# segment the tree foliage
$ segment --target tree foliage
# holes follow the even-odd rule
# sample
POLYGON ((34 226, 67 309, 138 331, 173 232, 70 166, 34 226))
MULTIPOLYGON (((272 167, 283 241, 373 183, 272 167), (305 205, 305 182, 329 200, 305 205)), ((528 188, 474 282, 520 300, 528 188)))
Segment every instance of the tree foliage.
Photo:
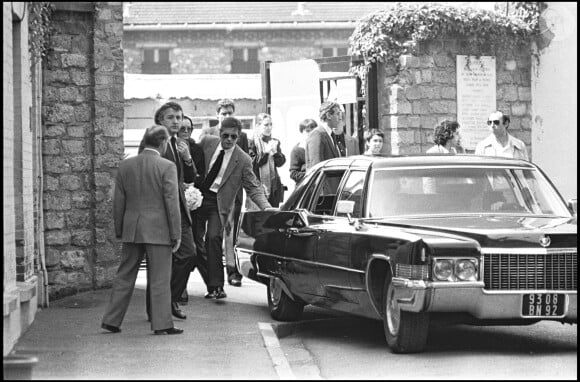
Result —
POLYGON ((510 3, 512 9, 508 14, 486 10, 437 4, 424 5, 409 3, 397 3, 393 8, 377 11, 360 20, 350 38, 351 54, 361 56, 362 62, 350 70, 363 78, 372 63, 377 62, 398 66, 400 56, 412 53, 420 43, 439 38, 461 38, 466 40, 467 54, 479 56, 483 52, 507 52, 514 51, 519 47, 529 43, 532 36, 538 33, 538 22, 542 3, 510 3))
POLYGON ((29 46, 29 50, 33 64, 46 55, 51 34, 53 29, 51 25, 50 19, 54 6, 51 2, 27 2, 28 10, 29 46))

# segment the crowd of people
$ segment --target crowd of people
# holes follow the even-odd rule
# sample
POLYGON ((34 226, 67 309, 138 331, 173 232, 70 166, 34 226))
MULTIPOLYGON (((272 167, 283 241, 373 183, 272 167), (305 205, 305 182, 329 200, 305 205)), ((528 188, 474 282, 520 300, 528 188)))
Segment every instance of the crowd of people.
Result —
MULTIPOLYGON (((271 115, 264 113, 257 114, 255 128, 251 137, 242 131, 242 122, 235 117, 235 103, 228 99, 222 99, 216 105, 217 126, 202 129, 198 142, 192 137, 193 123, 177 102, 166 102, 153 115, 154 124, 146 130, 137 156, 122 160, 115 180, 113 210, 116 237, 122 241, 121 260, 113 286, 110 299, 101 323, 103 329, 117 333, 126 314, 141 263, 146 257, 147 271, 146 314, 155 334, 181 334, 183 330, 174 326, 172 316, 183 320, 187 318, 179 306, 188 303, 187 284, 191 273, 197 268, 206 286, 205 299, 222 299, 227 297, 224 287, 224 257, 228 283, 233 286, 242 286, 242 276, 235 267, 234 246, 245 192, 247 210, 262 210, 281 205, 286 187, 282 182, 278 169, 287 162, 279 140, 273 136, 273 123, 271 115), (192 209, 186 195, 187 187, 195 187, 202 198, 192 209)), ((304 119, 299 124, 300 139, 290 152, 290 178, 298 184, 310 168, 327 159, 359 155, 359 141, 344 131, 344 112, 340 103, 328 101, 319 106, 319 123, 312 119, 304 119)), ((475 154, 523 159, 528 160, 525 144, 507 132, 510 121, 509 116, 497 111, 490 114, 487 123, 493 132, 476 146, 475 154)), ((464 153, 457 121, 445 120, 434 127, 433 145, 426 154, 450 154, 464 153)), ((364 132, 364 155, 377 156, 382 154, 385 135, 380 129, 370 129, 364 132)))

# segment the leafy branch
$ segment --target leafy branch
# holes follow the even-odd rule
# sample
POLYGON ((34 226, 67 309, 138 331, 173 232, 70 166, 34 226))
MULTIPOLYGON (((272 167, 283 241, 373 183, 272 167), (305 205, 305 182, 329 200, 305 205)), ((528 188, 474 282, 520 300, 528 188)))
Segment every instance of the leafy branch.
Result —
POLYGON ((349 40, 352 54, 362 58, 361 63, 352 67, 350 71, 364 80, 371 65, 376 62, 383 62, 388 65, 393 65, 399 70, 399 59, 401 55, 413 53, 420 43, 439 38, 462 38, 466 40, 464 45, 468 54, 479 56, 482 51, 499 52, 497 51, 511 52, 529 43, 531 37, 539 31, 539 18, 543 3, 521 2, 512 4, 510 12, 503 15, 499 12, 477 9, 436 4, 423 5, 408 3, 398 3, 391 9, 386 9, 370 14, 359 21, 349 40))
POLYGON ((29 50, 33 66, 40 59, 46 55, 48 48, 50 37, 53 31, 50 19, 54 6, 51 2, 27 2, 29 18, 28 20, 29 36, 29 50))

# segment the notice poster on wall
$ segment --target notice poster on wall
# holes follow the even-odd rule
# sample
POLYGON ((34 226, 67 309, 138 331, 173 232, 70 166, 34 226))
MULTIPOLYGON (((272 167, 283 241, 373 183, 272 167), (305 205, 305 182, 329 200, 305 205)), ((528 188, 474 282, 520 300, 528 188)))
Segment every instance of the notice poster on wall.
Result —
POLYGON ((486 123, 489 114, 497 109, 496 102, 496 60, 494 56, 473 56, 457 55, 457 117, 460 125, 461 143, 466 150, 473 151, 478 142, 487 137, 491 133, 486 123))

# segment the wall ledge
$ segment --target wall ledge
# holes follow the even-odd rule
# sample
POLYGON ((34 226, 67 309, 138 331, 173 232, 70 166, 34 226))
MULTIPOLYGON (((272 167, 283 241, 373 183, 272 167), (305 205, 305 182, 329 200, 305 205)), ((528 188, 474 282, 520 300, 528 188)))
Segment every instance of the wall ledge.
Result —
POLYGON ((17 282, 16 285, 18 292, 20 296, 20 303, 27 302, 31 300, 32 298, 36 296, 37 291, 38 277, 35 275, 25 282, 17 282))
POLYGON ((18 300, 19 296, 19 292, 17 291, 13 291, 9 292, 4 292, 3 299, 3 315, 4 317, 8 316, 19 308, 19 304, 18 300))

